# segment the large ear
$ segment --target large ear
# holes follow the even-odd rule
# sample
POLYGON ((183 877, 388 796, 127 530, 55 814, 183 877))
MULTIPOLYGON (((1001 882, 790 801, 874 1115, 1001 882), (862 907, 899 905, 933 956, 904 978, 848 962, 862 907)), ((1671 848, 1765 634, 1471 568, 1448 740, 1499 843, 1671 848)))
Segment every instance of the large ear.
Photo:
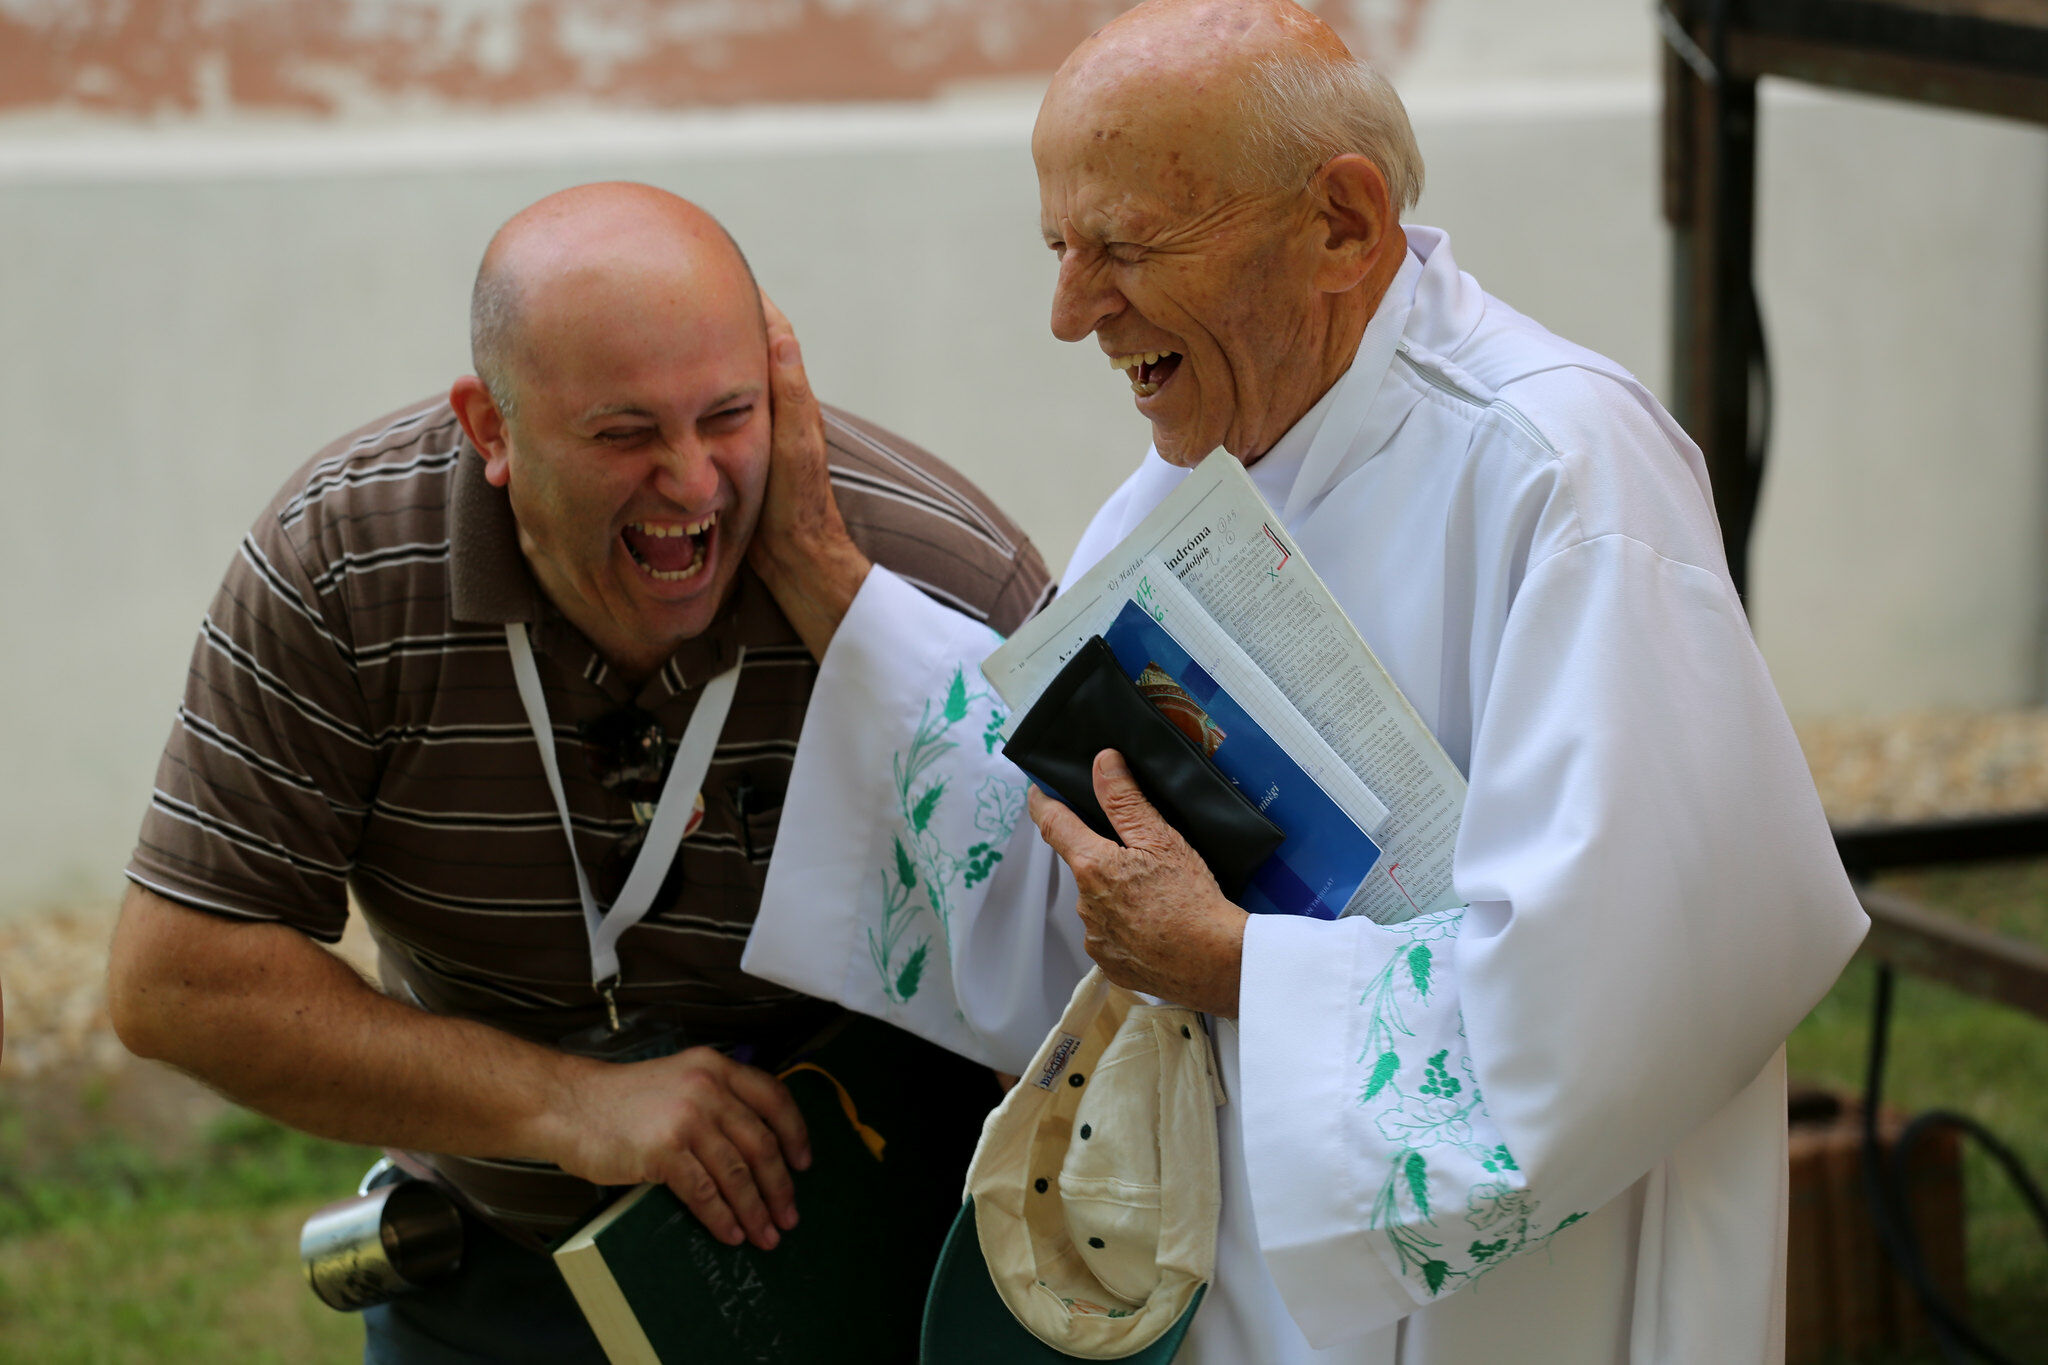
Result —
POLYGON ((1325 161, 1310 180, 1309 191, 1315 198, 1324 239, 1315 283, 1324 292, 1346 292, 1384 269, 1389 252, 1405 252, 1406 241, 1383 174, 1371 158, 1348 152, 1325 161))
POLYGON ((503 487, 509 482, 510 444, 508 424, 498 405, 481 379, 473 375, 465 375, 453 382, 448 400, 471 443, 485 459, 486 478, 494 486, 503 487))

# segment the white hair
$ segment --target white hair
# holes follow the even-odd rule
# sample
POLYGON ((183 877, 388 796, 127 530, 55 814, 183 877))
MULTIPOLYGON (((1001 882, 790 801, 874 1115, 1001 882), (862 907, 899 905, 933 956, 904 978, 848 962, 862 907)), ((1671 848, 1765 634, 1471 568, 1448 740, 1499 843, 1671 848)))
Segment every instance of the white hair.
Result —
POLYGON ((1353 153, 1365 156, 1381 171, 1397 213, 1414 208, 1423 186, 1423 160, 1405 109, 1389 81, 1363 61, 1289 55, 1269 57, 1257 62, 1241 90, 1248 171, 1275 189, 1302 187, 1317 168, 1334 156, 1353 153))

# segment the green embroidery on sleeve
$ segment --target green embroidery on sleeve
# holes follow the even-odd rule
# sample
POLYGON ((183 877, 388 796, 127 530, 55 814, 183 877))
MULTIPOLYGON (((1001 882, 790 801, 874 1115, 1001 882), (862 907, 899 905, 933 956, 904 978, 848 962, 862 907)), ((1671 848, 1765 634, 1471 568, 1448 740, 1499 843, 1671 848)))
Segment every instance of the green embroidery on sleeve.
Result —
MULTIPOLYGON (((892 976, 890 962, 905 931, 918 913, 910 904, 911 891, 919 884, 916 870, 900 839, 894 840, 895 878, 892 884, 889 870, 880 872, 882 895, 880 934, 871 926, 866 931, 866 938, 872 962, 883 983, 885 995, 899 1003, 909 998, 900 991, 898 976, 892 976)), ((912 955, 917 956, 925 950, 929 940, 920 939, 912 955)))
POLYGON ((1468 1148, 1472 1138, 1468 1117, 1477 1104, 1476 1100, 1462 1104, 1441 1096, 1401 1094, 1398 1083, 1391 1083, 1389 1089, 1399 1097, 1399 1102, 1382 1111, 1376 1118, 1376 1125, 1387 1141, 1401 1143, 1414 1150, 1422 1150, 1445 1145, 1468 1148))
POLYGON ((1457 1095, 1462 1087, 1460 1082, 1449 1076, 1444 1064, 1448 1055, 1448 1049, 1444 1049, 1429 1058, 1427 1063, 1424 1082, 1420 1089, 1420 1093, 1439 1097, 1447 1100, 1457 1095))
POLYGON ((1438 1267, 1436 1274, 1437 1284, 1441 1284, 1443 1273, 1448 1270, 1447 1264, 1430 1253, 1441 1250, 1441 1244, 1431 1240, 1409 1226, 1393 1226, 1386 1231, 1404 1272, 1409 1273, 1419 1271, 1427 1278, 1431 1275, 1430 1266, 1438 1267))
MULTIPOLYGON (((1401 1010, 1402 971, 1405 967, 1407 987, 1419 1002, 1428 1002, 1434 957, 1427 942, 1453 936, 1464 911, 1458 909, 1420 917, 1392 927, 1389 931, 1409 940, 1408 946, 1394 953, 1362 994, 1360 1002, 1372 1013, 1359 1063, 1376 1054, 1381 1060, 1396 1047, 1396 1037, 1414 1037, 1401 1010)), ((1360 1098, 1362 1103, 1377 1094, 1380 1087, 1374 1086, 1360 1098)))
POLYGON ((929 945, 928 941, 921 941, 908 957, 895 982, 895 992, 898 1000, 907 1000, 915 995, 920 982, 926 959, 929 945))
POLYGON ((965 868, 963 883, 965 887, 971 888, 988 877, 996 863, 1002 859, 1003 853, 985 841, 969 847, 965 868))
POLYGON ((938 781, 927 786, 909 810, 913 832, 923 833, 944 794, 946 785, 944 781, 938 781))
POLYGON ((1359 1002, 1370 1010, 1371 1018, 1359 1062, 1376 1053, 1383 1058, 1396 1050, 1396 1037, 1413 1037, 1413 1031, 1408 1027, 1400 1005, 1397 977, 1409 949, 1405 949, 1393 956, 1369 984, 1359 1002))
POLYGON ((1003 850, 1024 810, 1024 791, 1022 785, 991 776, 985 780, 978 792, 974 822, 976 829, 991 837, 969 847, 965 858, 963 882, 965 887, 972 888, 992 874, 995 866, 1004 857, 1003 850))
POLYGON ((1402 1274, 1416 1278, 1432 1297, 1482 1276, 1501 1263, 1542 1244, 1586 1215, 1576 1212, 1541 1233, 1539 1201, 1529 1192, 1509 1148, 1494 1135, 1472 1060, 1464 1049, 1462 1019, 1457 1027, 1458 1044, 1420 1057, 1417 1070, 1401 1056, 1400 1040, 1416 1038, 1417 1023, 1427 1027, 1436 961, 1430 943, 1455 937, 1463 910, 1452 910, 1391 926, 1388 931, 1403 940, 1363 991, 1358 1004, 1368 1013, 1357 1065, 1369 1068, 1360 1085, 1359 1101, 1391 1148, 1387 1172, 1367 1213, 1367 1226, 1387 1237, 1402 1274), (1447 1231, 1443 1242, 1424 1232, 1463 1221, 1465 1234, 1447 1231))
POLYGON ((942 946, 949 941, 955 889, 972 888, 991 876, 1025 806, 1023 784, 987 776, 976 793, 974 828, 989 837, 960 851, 946 842, 935 825, 947 801, 955 775, 933 768, 961 744, 952 734, 979 704, 988 710, 982 734, 986 754, 993 754, 1004 718, 996 695, 986 690, 970 690, 964 668, 955 667, 942 696, 926 702, 910 743, 893 758, 893 787, 900 826, 892 842, 893 864, 881 870, 880 923, 865 930, 869 954, 887 999, 906 1004, 919 990, 931 945, 930 934, 919 935, 899 956, 910 930, 928 909, 936 923, 942 946))
POLYGON ((1427 1165, 1420 1153, 1411 1150, 1407 1154, 1402 1169, 1412 1202, 1424 1219, 1429 1220, 1429 1208, 1427 1194, 1427 1165))
POLYGON ((1432 954, 1427 945, 1418 943, 1409 949, 1406 956, 1416 995, 1425 1001, 1428 997, 1432 954))
POLYGON ((1400 1062, 1398 1054, 1391 1049, 1381 1054, 1366 1085, 1361 1098, 1361 1102, 1370 1101, 1381 1091, 1392 1078, 1398 1069, 1400 1062))
POLYGON ((1481 1232, 1491 1232, 1506 1228, 1518 1245, 1527 1239, 1530 1218, 1537 1203, 1525 1191, 1515 1189, 1502 1182, 1486 1182, 1474 1186, 1469 1194, 1466 1220, 1481 1232))

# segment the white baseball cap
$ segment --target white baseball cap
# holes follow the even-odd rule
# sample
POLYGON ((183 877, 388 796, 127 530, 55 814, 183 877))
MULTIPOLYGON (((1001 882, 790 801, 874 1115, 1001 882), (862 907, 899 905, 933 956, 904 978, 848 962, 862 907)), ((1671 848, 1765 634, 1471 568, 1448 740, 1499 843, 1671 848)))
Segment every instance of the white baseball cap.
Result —
POLYGON ((967 1201, 943 1252, 925 1308, 923 1360, 928 1364, 1114 1359, 1171 1360, 1213 1271, 1220 1191, 1215 1108, 1224 1102, 1211 1042, 1198 1012, 1158 1004, 1108 982, 1097 968, 1084 978, 1027 1072, 986 1122, 967 1176, 967 1201))

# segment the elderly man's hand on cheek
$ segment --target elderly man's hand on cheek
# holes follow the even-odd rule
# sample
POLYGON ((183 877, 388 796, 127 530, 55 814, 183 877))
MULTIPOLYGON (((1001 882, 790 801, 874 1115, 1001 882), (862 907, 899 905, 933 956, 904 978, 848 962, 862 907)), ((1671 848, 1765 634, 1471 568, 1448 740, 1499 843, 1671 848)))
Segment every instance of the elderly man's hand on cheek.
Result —
POLYGON ((821 412, 807 378, 794 330, 783 312, 763 293, 762 304, 766 323, 773 430, 769 474, 759 521, 749 549, 749 560, 815 658, 821 659, 872 565, 850 539, 831 491, 826 440, 821 412))
POLYGON ((1030 813, 1046 841, 1074 872, 1080 892, 1078 909, 1086 930, 1085 949, 1112 982, 1187 1007, 1230 1018, 1237 1014, 1243 932, 1248 913, 1226 899, 1202 859, 1145 798, 1119 753, 1107 749, 1096 757, 1093 774, 1095 794, 1123 845, 1099 838, 1070 809, 1033 787, 1029 793, 1030 813))

